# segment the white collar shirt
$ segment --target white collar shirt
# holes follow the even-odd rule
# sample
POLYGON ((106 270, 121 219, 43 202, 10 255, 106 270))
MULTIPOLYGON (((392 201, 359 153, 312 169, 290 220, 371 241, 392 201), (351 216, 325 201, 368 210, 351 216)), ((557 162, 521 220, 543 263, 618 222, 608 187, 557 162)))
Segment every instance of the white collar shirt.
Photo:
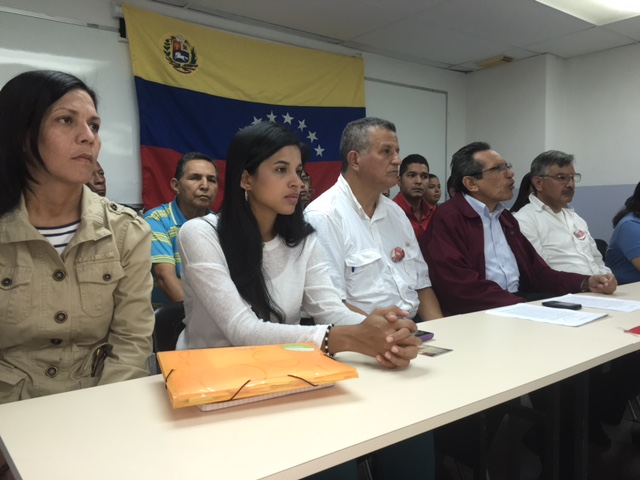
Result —
POLYGON ((521 231, 532 244, 538 253, 550 267, 556 270, 588 275, 595 275, 611 273, 610 269, 606 267, 594 239, 590 234, 586 222, 571 208, 563 208, 557 213, 532 194, 529 198, 530 203, 526 205, 514 214, 520 226, 521 231))
POLYGON ((416 315, 419 305, 418 290, 431 286, 427 266, 420 251, 412 226, 402 209, 387 197, 380 194, 374 215, 370 218, 363 210, 345 179, 340 175, 336 184, 311 203, 305 211, 306 218, 318 232, 318 240, 326 251, 331 279, 345 301, 368 313, 379 307, 397 306, 409 312, 412 318, 416 315))
POLYGON ((519 271, 516 258, 507 242, 502 226, 499 220, 500 215, 505 209, 504 205, 499 203, 491 213, 487 206, 482 202, 467 194, 463 194, 466 200, 482 220, 484 237, 485 271, 485 278, 495 282, 502 288, 507 291, 513 293, 517 292, 519 288, 519 271))

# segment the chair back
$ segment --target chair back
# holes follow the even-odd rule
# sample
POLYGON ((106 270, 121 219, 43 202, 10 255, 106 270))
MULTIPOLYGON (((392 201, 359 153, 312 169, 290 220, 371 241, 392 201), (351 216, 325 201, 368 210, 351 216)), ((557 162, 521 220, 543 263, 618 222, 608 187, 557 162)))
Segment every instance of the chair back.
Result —
POLYGON ((162 306, 155 310, 155 325, 153 335, 153 348, 155 353, 162 351, 170 351, 175 350, 177 340, 180 334, 185 328, 183 321, 185 314, 184 306, 183 302, 174 302, 162 306))
POLYGON ((606 241, 601 239, 594 239, 597 247, 602 256, 603 260, 605 259, 606 251, 608 247, 608 245, 606 241))

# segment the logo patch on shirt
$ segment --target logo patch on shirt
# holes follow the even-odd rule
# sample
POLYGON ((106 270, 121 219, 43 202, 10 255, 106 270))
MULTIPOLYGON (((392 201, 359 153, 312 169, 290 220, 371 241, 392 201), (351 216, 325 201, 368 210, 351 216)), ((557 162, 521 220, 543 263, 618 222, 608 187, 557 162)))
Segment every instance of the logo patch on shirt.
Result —
POLYGON ((580 240, 584 240, 586 238, 586 234, 585 232, 581 230, 578 230, 574 232, 575 237, 580 240))
POLYGON ((403 249, 399 247, 396 247, 392 250, 391 255, 391 260, 395 263, 402 261, 405 256, 405 253, 403 249))

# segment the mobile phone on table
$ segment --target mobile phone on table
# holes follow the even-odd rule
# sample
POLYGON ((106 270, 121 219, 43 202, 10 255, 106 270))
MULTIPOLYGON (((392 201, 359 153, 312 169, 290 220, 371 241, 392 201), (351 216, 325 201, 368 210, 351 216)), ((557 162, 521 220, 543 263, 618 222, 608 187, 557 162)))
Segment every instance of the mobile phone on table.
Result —
POLYGON ((582 307, 582 305, 577 303, 564 302, 560 301, 544 301, 546 302, 542 302, 542 305, 547 307, 556 308, 576 310, 580 310, 582 307))
POLYGON ((415 331, 412 335, 416 336, 422 340, 422 341, 426 341, 431 339, 434 337, 434 333, 426 331, 420 330, 415 331))

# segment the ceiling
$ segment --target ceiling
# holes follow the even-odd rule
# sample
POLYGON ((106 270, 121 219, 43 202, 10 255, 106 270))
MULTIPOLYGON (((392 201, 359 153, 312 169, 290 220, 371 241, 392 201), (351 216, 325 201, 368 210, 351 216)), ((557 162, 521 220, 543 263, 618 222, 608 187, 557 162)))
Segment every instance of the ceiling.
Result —
POLYGON ((640 16, 602 26, 597 26, 532 0, 191 0, 153 0, 157 3, 177 6, 186 9, 324 41, 363 51, 445 69, 466 72, 477 70, 476 61, 500 55, 512 57, 516 61, 548 52, 564 59, 640 42, 640 16))

